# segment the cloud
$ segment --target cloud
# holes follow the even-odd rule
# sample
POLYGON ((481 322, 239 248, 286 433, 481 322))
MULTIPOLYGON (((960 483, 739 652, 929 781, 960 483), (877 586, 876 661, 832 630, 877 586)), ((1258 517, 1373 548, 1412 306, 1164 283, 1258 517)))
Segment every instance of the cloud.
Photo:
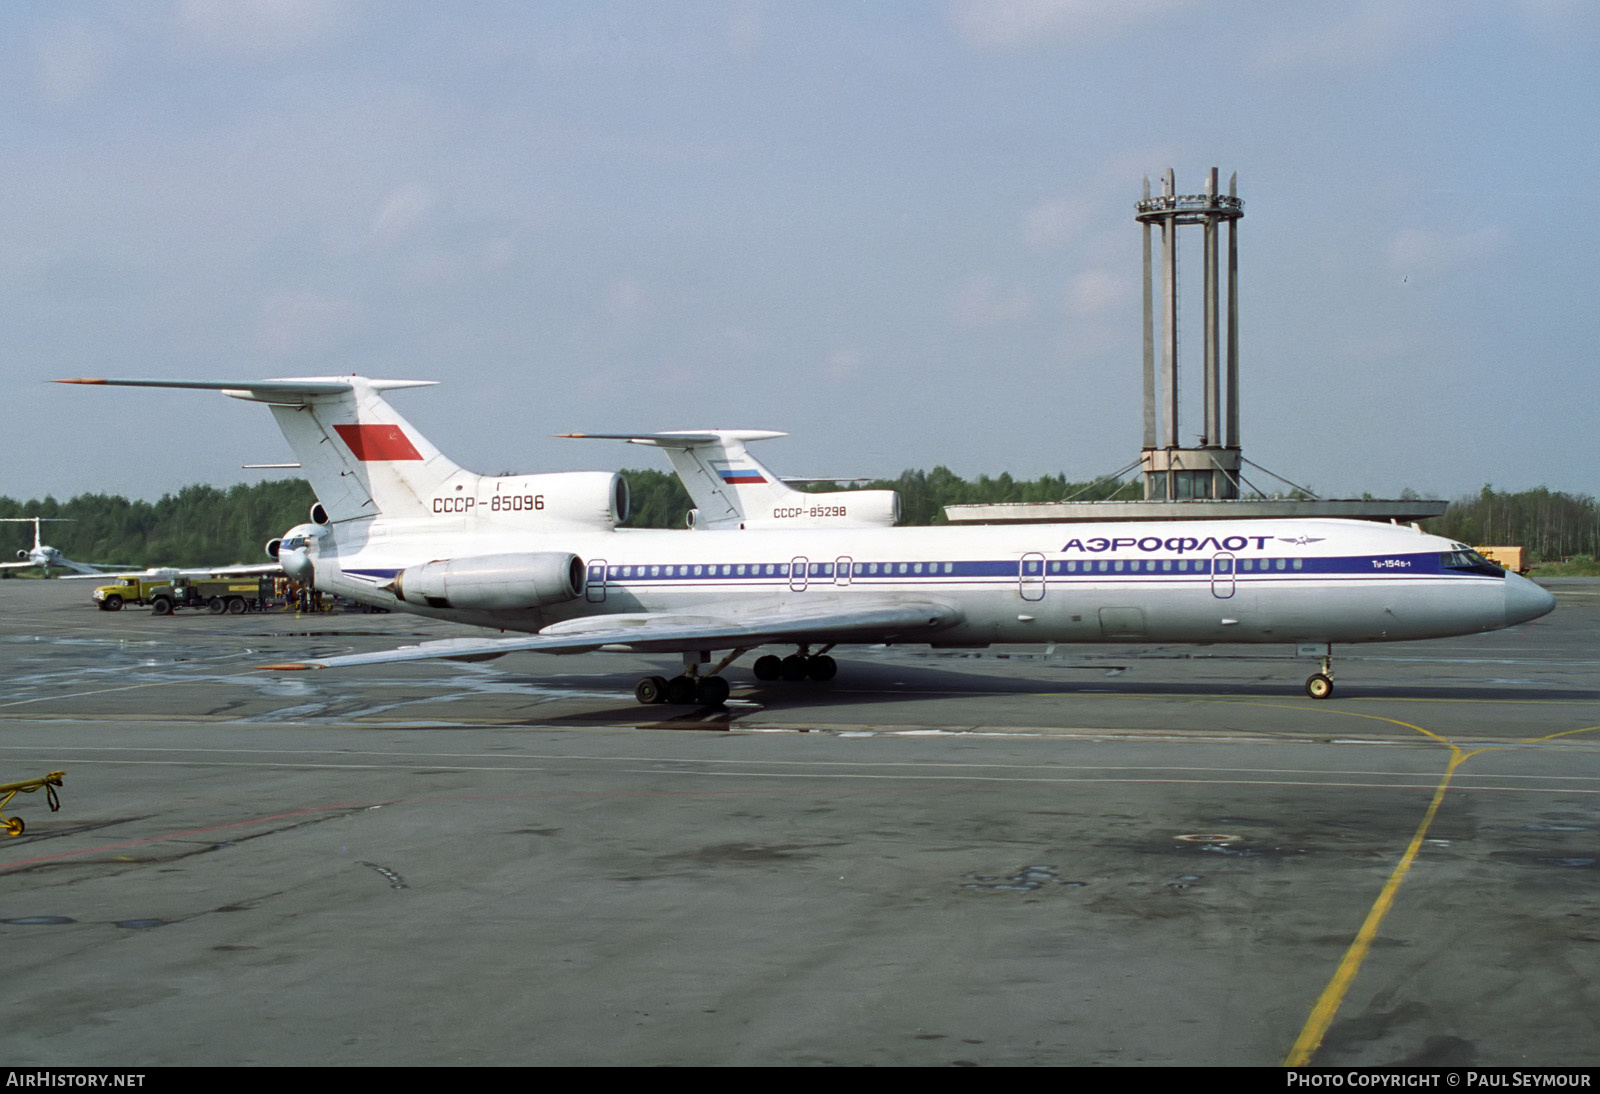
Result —
POLYGON ((990 327, 1008 324, 1028 316, 1033 310, 1033 300, 1026 290, 1016 285, 1002 286, 993 277, 981 276, 970 281, 960 289, 955 298, 953 308, 956 320, 962 327, 990 327))
POLYGON ((38 35, 33 43, 37 84, 41 97, 52 106, 69 106, 102 83, 119 50, 105 34, 80 20, 54 24, 38 35))
POLYGON ((1069 313, 1079 317, 1091 317, 1101 315, 1132 299, 1135 289, 1133 279, 1101 268, 1084 272, 1074 277, 1069 284, 1066 295, 1066 307, 1069 313))
POLYGON ((293 291, 275 294, 263 302, 256 334, 257 344, 265 354, 275 357, 294 357, 325 350, 355 319, 358 309, 352 301, 305 291, 293 291))
POLYGON ((174 11, 184 41, 204 52, 233 56, 269 56, 318 46, 345 26, 350 12, 347 0, 179 0, 174 11))
POLYGON ((860 373, 863 368, 863 357, 859 350, 852 348, 842 348, 829 353, 823 365, 823 376, 830 381, 840 381, 860 373))
POLYGON ((1267 69, 1279 71, 1306 68, 1371 67, 1457 24, 1454 9, 1440 7, 1431 0, 1367 0, 1351 8, 1341 9, 1308 4, 1295 10, 1311 17, 1295 29, 1264 37, 1257 58, 1267 69))
POLYGON ((1179 9, 1191 5, 1194 0, 955 0, 950 7, 950 19, 959 36, 970 44, 984 48, 1014 48, 1061 42, 1080 42, 1116 36, 1160 20, 1179 9))
POLYGON ((1071 243, 1082 231, 1092 216, 1083 199, 1062 197, 1046 200, 1030 208, 1023 216, 1022 235, 1027 246, 1034 250, 1044 252, 1057 251, 1071 243))
POLYGON ((1575 54, 1592 48, 1600 38, 1600 9, 1590 0, 1522 0, 1512 11, 1525 33, 1541 45, 1559 54, 1575 54))
POLYGON ((633 323, 645 318, 652 309, 653 301, 648 287, 645 282, 635 276, 623 276, 612 282, 605 295, 605 309, 610 318, 620 323, 633 323))
POLYGON ((751 0, 735 4, 730 12, 726 30, 728 48, 731 55, 741 59, 748 59, 756 53, 764 38, 764 26, 765 4, 751 0))
POLYGON ((465 282, 495 275, 505 270, 516 259, 517 249, 514 239, 497 235, 472 243, 464 243, 452 249, 442 247, 422 248, 407 257, 397 272, 397 282, 410 289, 421 291, 437 291, 461 285, 465 282))
POLYGON ((1507 234, 1499 226, 1486 226, 1477 230, 1463 233, 1451 233, 1412 228, 1400 231, 1388 244, 1386 258, 1392 270, 1403 277, 1420 279, 1442 277, 1471 264, 1500 250, 1507 244, 1507 234))
POLYGON ((381 245, 390 245, 407 234, 432 204, 428 191, 419 184, 412 183, 398 188, 387 197, 374 217, 371 234, 373 241, 381 245))

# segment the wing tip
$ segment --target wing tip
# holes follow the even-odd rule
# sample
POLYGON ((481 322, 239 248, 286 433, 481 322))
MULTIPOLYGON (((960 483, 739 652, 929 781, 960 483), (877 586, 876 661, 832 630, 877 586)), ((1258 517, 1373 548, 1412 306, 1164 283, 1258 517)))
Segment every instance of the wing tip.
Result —
POLYGON ((102 378, 67 378, 51 381, 57 383, 87 385, 104 385, 108 382, 102 378))
POLYGON ((326 665, 308 662, 287 662, 283 663, 273 663, 256 666, 257 671, 301 671, 326 668, 326 665))

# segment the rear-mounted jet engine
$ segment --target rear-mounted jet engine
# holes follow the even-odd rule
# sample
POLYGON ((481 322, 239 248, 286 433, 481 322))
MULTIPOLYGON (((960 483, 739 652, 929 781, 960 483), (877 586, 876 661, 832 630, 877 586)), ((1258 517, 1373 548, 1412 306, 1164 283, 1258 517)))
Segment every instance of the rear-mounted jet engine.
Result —
POLYGON ((397 575, 389 588, 404 603, 442 609, 494 611, 527 609, 573 600, 585 594, 586 564, 574 554, 562 552, 539 552, 481 556, 435 561, 405 569, 397 575))

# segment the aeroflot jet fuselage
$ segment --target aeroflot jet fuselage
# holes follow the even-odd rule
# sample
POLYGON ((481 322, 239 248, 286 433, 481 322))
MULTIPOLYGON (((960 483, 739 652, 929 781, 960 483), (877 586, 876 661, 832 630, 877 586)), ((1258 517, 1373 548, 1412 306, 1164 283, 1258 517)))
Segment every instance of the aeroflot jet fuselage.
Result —
POLYGON ((1532 582, 1491 565, 1463 545, 1407 527, 1346 520, 1275 520, 973 527, 653 531, 617 529, 627 502, 621 479, 601 473, 490 477, 464 471, 444 458, 380 396, 384 390, 413 383, 344 377, 259 382, 103 381, 138 386, 207 387, 271 406, 321 499, 312 524, 298 526, 274 546, 286 572, 313 580, 317 588, 368 603, 481 626, 528 633, 527 637, 465 639, 293 665, 319 667, 434 657, 483 658, 517 650, 556 652, 605 649, 684 653, 684 675, 640 681, 640 701, 719 702, 728 692, 719 671, 742 653, 762 645, 794 646, 794 656, 756 661, 759 678, 828 678, 836 668, 827 651, 840 642, 910 642, 946 646, 1055 642, 1279 643, 1324 646, 1322 669, 1306 682, 1314 698, 1331 694, 1330 644, 1419 639, 1488 631, 1536 618, 1553 608, 1553 597, 1532 582), (718 651, 732 651, 704 672, 718 651))

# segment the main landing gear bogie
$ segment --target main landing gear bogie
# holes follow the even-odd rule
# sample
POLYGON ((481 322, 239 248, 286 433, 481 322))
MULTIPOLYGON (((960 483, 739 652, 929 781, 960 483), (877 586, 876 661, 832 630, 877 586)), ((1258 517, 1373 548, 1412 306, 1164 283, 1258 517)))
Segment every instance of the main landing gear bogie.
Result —
MULTIPOLYGON (((645 677, 636 683, 635 698, 642 704, 670 703, 676 705, 698 704, 709 707, 721 707, 729 697, 730 685, 720 673, 751 647, 745 647, 732 651, 706 673, 700 673, 700 664, 710 662, 710 653, 684 653, 685 673, 670 679, 659 676, 645 677)), ((761 681, 810 679, 819 682, 832 679, 838 672, 837 662, 825 653, 832 644, 813 655, 804 645, 793 655, 783 658, 765 654, 753 663, 753 673, 761 681)))
POLYGON ((642 679, 636 684, 635 695, 638 702, 647 705, 662 703, 677 705, 699 704, 703 706, 716 707, 725 704, 730 692, 730 686, 725 678, 718 676, 697 677, 686 675, 680 675, 669 679, 659 676, 653 676, 642 679))
POLYGON ((769 654, 760 658, 753 664, 753 671, 758 680, 767 681, 783 680, 792 682, 807 679, 820 682, 832 679, 838 672, 837 662, 831 657, 824 654, 818 655, 795 654, 784 658, 769 654))

